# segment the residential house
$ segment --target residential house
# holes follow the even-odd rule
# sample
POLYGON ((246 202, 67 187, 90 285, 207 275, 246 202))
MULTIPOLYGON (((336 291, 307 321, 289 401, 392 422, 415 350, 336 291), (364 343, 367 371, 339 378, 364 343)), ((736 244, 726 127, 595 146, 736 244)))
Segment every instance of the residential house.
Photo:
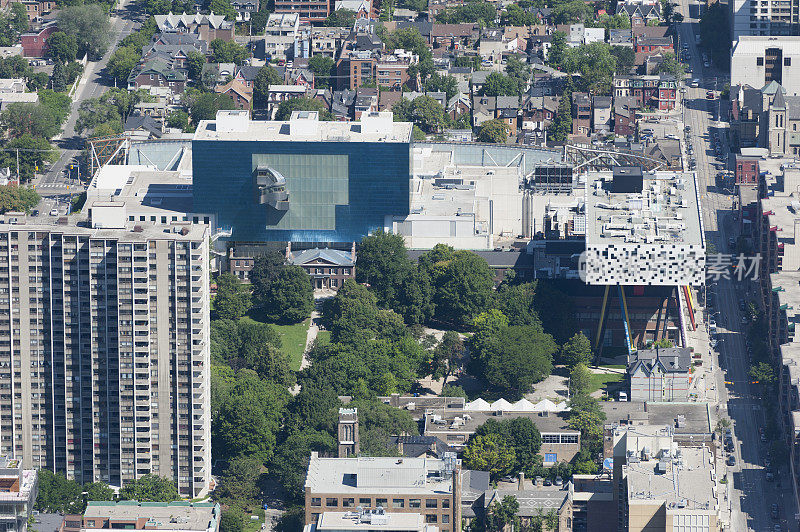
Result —
POLYGON ((472 73, 470 81, 471 86, 473 95, 478 94, 481 90, 486 81, 487 77, 491 72, 487 70, 480 70, 472 73))
POLYGON ((307 68, 295 66, 286 69, 285 81, 289 84, 303 86, 309 89, 313 89, 315 85, 315 76, 314 72, 307 68))
POLYGON ((478 45, 478 52, 484 62, 493 63, 500 63, 502 54, 506 50, 505 43, 503 38, 504 34, 503 30, 499 28, 487 28, 482 31, 478 45))
MULTIPOLYGON (((232 98, 234 105, 237 109, 247 110, 251 109, 253 96, 253 90, 237 79, 234 78, 226 84, 215 87, 215 92, 228 95, 232 98)), ((273 89, 271 85, 269 89, 273 89)))
POLYGON ((541 88, 532 88, 522 97, 521 112, 521 126, 523 131, 528 135, 527 144, 535 144, 542 145, 546 144, 547 130, 554 119, 558 111, 560 97, 546 96, 541 88))
POLYGON ((759 173, 759 158, 745 156, 737 153, 735 154, 734 169, 735 185, 752 185, 758 183, 759 173))
POLYGON ((323 55, 333 58, 337 58, 342 48, 343 44, 350 34, 350 28, 320 27, 315 27, 311 29, 311 55, 323 55))
POLYGON ((55 0, 11 0, 21 3, 25 8, 29 22, 34 22, 44 15, 57 8, 57 4, 55 0))
POLYGON ((572 97, 572 134, 584 137, 589 137, 591 133, 592 121, 592 102, 587 93, 577 92, 573 92, 572 97))
POLYGON ((433 48, 444 48, 449 50, 458 51, 469 49, 474 46, 478 40, 479 34, 479 28, 477 24, 468 23, 454 24, 445 24, 433 23, 430 32, 430 43, 433 48))
POLYGON ((378 107, 378 111, 392 111, 393 106, 402 100, 403 100, 406 93, 398 91, 380 91, 379 94, 378 107))
POLYGON ((354 90, 345 89, 343 90, 335 91, 332 96, 332 100, 330 106, 331 114, 338 120, 351 120, 354 114, 354 108, 356 93, 354 90))
POLYGON ((247 87, 252 91, 255 79, 261 67, 247 65, 237 66, 233 77, 247 87))
POLYGON ((673 75, 663 73, 659 75, 646 75, 636 76, 614 75, 614 97, 634 97, 641 108, 649 108, 661 111, 668 111, 676 109, 678 101, 677 90, 678 83, 673 75))
POLYGON ((286 60, 293 57, 296 42, 299 34, 300 20, 300 15, 296 13, 281 14, 279 13, 271 13, 268 18, 264 34, 264 42, 265 54, 268 59, 273 61, 286 60))
POLYGON ((188 56, 190 52, 196 52, 205 55, 208 53, 208 42, 200 40, 197 34, 166 33, 162 33, 154 36, 150 44, 143 46, 141 55, 143 59, 148 59, 155 56, 159 56, 169 61, 172 66, 179 67, 185 67, 188 56))
POLYGON ((251 18, 253 14, 258 12, 260 4, 258 0, 231 0, 231 6, 236 10, 237 14, 236 18, 237 22, 248 22, 251 18))
POLYGON ((495 118, 508 126, 509 130, 509 138, 515 138, 518 130, 518 122, 520 113, 519 109, 520 103, 519 97, 515 96, 498 96, 496 99, 495 118))
POLYGON ((139 63, 132 71, 128 79, 128 90, 138 90, 139 88, 158 87, 168 87, 176 94, 183 94, 187 78, 185 70, 175 67, 165 60, 159 57, 156 57, 139 63))
MULTIPOLYGON (((400 20, 388 21, 382 22, 387 31, 391 32, 403 29, 411 28, 416 29, 429 45, 431 44, 431 31, 434 23, 430 20, 422 17, 411 20, 400 20)), ((395 8, 395 14, 397 11, 395 8)))
POLYGON ((613 120, 615 135, 625 136, 632 135, 636 132, 636 113, 641 107, 637 99, 631 96, 615 96, 614 101, 613 120))
POLYGON ((472 114, 473 118, 473 127, 476 128, 480 127, 485 122, 494 119, 496 116, 496 111, 497 97, 491 96, 481 96, 473 95, 473 102, 472 106, 473 110, 472 114))
POLYGON ((349 10, 355 13, 356 18, 377 18, 377 11, 373 11, 373 2, 370 0, 334 0, 335 11, 343 9, 349 10))
POLYGON ((447 103, 446 109, 448 114, 453 121, 457 120, 462 116, 470 113, 472 106, 472 100, 469 95, 462 92, 459 92, 451 98, 447 103))
POLYGON ((280 14, 287 14, 294 13, 299 14, 303 22, 320 23, 324 21, 333 11, 334 3, 327 0, 275 0, 275 13, 280 14))
POLYGON ((613 28, 609 30, 609 39, 608 41, 610 45, 615 46, 633 47, 633 35, 630 28, 613 28))
POLYGON ((375 112, 378 110, 379 90, 376 88, 371 88, 359 87, 356 91, 353 107, 353 116, 355 120, 360 120, 362 114, 375 112))
POLYGON ((306 96, 307 88, 303 86, 289 85, 270 85, 267 95, 267 113, 270 120, 275 120, 278 109, 281 103, 290 99, 297 97, 302 97, 306 96))
POLYGON ((656 347, 655 349, 639 350, 629 355, 627 372, 630 379, 631 401, 684 401, 688 399, 691 363, 692 359, 689 348, 682 347, 662 348, 656 347))
POLYGON ((674 50, 674 47, 672 37, 668 36, 657 37, 644 34, 634 37, 634 49, 635 53, 653 52, 659 51, 674 50))
POLYGON ((151 115, 132 115, 128 116, 123 128, 124 133, 131 138, 137 140, 149 140, 161 138, 164 133, 164 125, 162 121, 156 121, 151 115))
POLYGON ((645 25, 652 21, 660 21, 660 6, 659 2, 649 3, 634 2, 628 1, 620 1, 617 5, 616 14, 624 14, 632 18, 643 20, 645 25))
POLYGON ((216 39, 220 39, 226 41, 232 41, 234 38, 234 22, 226 21, 224 15, 206 14, 197 13, 191 15, 184 13, 180 15, 170 13, 166 15, 155 15, 154 18, 159 32, 166 33, 185 33, 196 34, 200 40, 210 42, 216 39))
POLYGON ((663 161, 667 169, 674 170, 680 170, 682 167, 680 144, 678 140, 670 139, 660 139, 659 141, 648 146, 644 151, 646 156, 663 161))
POLYGON ((349 279, 355 279, 356 254, 355 243, 352 244, 352 248, 350 252, 328 248, 316 248, 293 252, 289 243, 286 250, 286 260, 288 264, 302 267, 310 275, 313 289, 328 289, 337 290, 349 279))
POLYGON ((612 129, 612 98, 608 96, 594 96, 592 102, 592 112, 593 116, 592 121, 593 132, 606 134, 610 133, 612 129))
POLYGON ((20 37, 24 57, 44 57, 48 51, 47 40, 52 34, 58 31, 55 23, 50 23, 40 28, 39 30, 23 33, 20 37))

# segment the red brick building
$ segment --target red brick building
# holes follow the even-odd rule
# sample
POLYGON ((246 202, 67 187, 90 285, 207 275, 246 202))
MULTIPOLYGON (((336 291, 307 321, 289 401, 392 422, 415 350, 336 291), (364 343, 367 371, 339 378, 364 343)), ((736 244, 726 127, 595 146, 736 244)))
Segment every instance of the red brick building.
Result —
POLYGON ((588 137, 591 133, 592 111, 591 101, 587 93, 582 93, 577 92, 573 93, 573 100, 572 111, 573 119, 572 123, 573 127, 572 134, 588 137))
POLYGON ((759 164, 758 159, 745 157, 737 153, 735 161, 735 184, 739 185, 744 184, 755 184, 758 182, 759 172, 759 164))
POLYGON ((22 45, 24 57, 45 57, 48 48, 47 43, 49 36, 56 32, 57 28, 55 24, 51 24, 42 28, 36 32, 25 33, 20 36, 20 40, 22 45))
POLYGON ((668 74, 658 75, 624 76, 614 76, 614 97, 633 97, 641 108, 646 108, 663 111, 675 110, 677 106, 677 94, 678 84, 674 77, 668 74))

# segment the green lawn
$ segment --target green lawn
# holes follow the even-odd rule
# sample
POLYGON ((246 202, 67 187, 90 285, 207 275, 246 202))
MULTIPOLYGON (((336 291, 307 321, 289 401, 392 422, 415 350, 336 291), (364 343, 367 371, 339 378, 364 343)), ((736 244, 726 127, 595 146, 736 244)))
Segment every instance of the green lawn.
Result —
POLYGON ((592 393, 600 389, 607 391, 609 385, 613 386, 623 381, 624 379, 624 374, 615 373, 611 374, 592 374, 591 383, 589 393, 592 393))
POLYGON ((307 332, 310 325, 310 318, 300 323, 292 325, 272 325, 281 335, 283 348, 289 358, 291 368, 296 371, 300 369, 302 357, 305 347, 307 332))
POLYGON ((319 330, 317 336, 317 342, 321 345, 326 345, 331 343, 331 332, 326 330, 319 330))
POLYGON ((261 528, 264 522, 265 513, 263 508, 255 508, 254 511, 245 514, 246 518, 244 527, 243 532, 258 532, 261 528), (251 517, 252 515, 256 515, 260 518, 257 520, 252 520, 251 517))

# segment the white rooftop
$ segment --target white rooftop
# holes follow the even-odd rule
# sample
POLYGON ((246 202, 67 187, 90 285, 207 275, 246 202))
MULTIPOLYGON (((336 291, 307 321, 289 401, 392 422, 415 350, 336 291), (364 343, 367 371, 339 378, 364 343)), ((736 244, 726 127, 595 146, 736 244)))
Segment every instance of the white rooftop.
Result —
POLYGON ((425 523, 423 516, 418 513, 379 513, 365 511, 361 513, 355 512, 325 512, 320 516, 315 528, 316 532, 384 531, 389 532, 426 532, 430 530, 425 523))
POLYGON ((246 112, 219 111, 216 120, 204 120, 199 123, 193 140, 314 142, 390 142, 407 143, 411 141, 412 124, 407 122, 394 122, 392 112, 366 113, 362 114, 361 120, 356 122, 320 121, 317 112, 294 111, 289 121, 251 121, 246 112))
POLYGON ((89 195, 93 192, 108 191, 115 191, 123 188, 132 176, 134 172, 143 171, 154 171, 158 169, 154 166, 150 165, 116 165, 108 164, 100 168, 91 181, 89 185, 89 195))

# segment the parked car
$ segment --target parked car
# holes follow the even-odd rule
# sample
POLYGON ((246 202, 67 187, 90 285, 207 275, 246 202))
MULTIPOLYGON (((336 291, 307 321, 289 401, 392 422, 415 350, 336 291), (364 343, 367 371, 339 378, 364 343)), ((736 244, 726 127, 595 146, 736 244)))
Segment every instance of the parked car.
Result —
POLYGON ((773 519, 778 519, 779 517, 779 509, 778 504, 774 503, 771 506, 771 515, 773 519))
POLYGON ((715 98, 714 91, 710 90, 709 89, 706 93, 706 98, 710 100, 712 100, 715 98))
POLYGON ((732 467, 736 465, 736 458, 734 454, 729 454, 727 458, 726 463, 728 466, 732 467))

